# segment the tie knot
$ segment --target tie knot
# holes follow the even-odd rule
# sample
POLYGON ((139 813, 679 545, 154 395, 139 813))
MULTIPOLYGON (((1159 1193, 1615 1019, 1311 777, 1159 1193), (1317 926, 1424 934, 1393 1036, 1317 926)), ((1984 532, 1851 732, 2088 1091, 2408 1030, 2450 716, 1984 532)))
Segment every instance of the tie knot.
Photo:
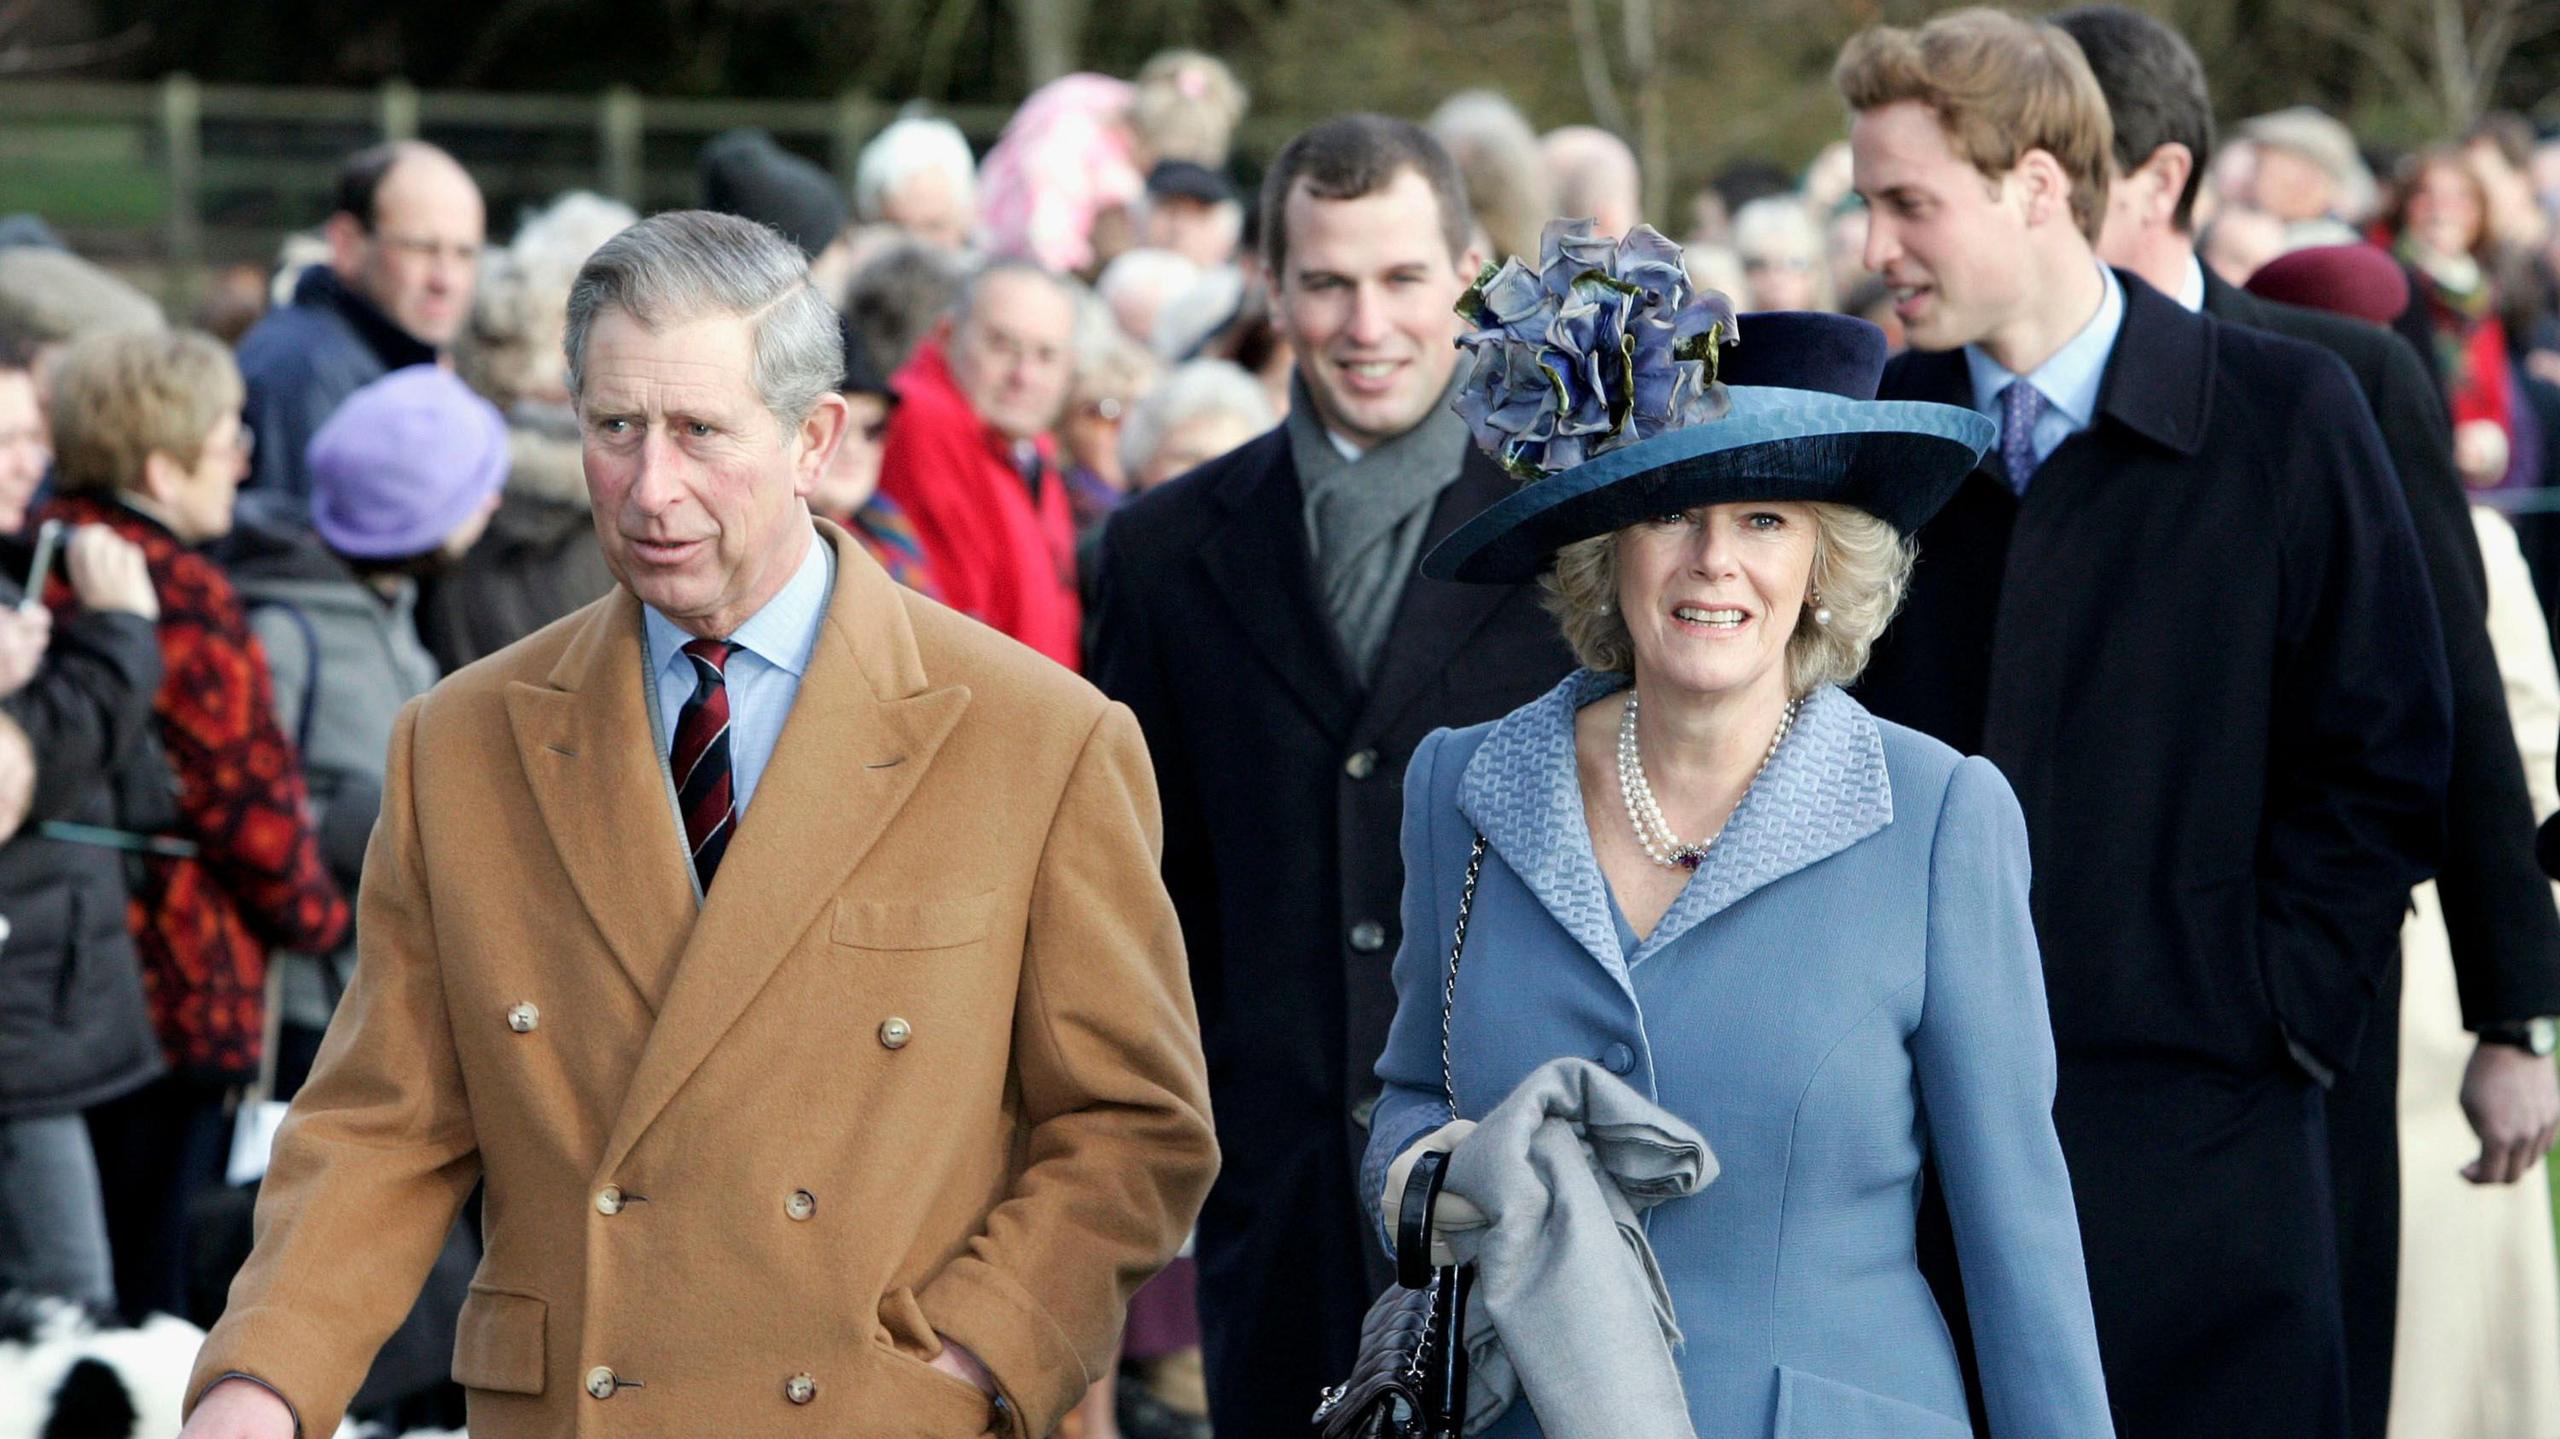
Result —
POLYGON ((2017 379, 2002 391, 2005 418, 2010 425, 2031 424, 2041 417, 2047 402, 2040 390, 2026 379, 2017 379))
POLYGON ((725 678, 725 664, 736 648, 732 642, 708 639, 695 639, 684 645, 681 652, 692 660, 698 671, 705 672, 705 678, 716 679, 725 678))

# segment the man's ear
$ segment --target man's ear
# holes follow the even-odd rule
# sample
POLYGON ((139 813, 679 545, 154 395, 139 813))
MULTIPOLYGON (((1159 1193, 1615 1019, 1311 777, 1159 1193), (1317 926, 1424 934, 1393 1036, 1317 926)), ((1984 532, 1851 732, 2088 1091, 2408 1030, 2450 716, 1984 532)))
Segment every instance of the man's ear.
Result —
POLYGON ((805 500, 810 496, 825 473, 849 427, 851 408, 840 393, 831 392, 822 396, 801 423, 794 437, 793 478, 795 493, 805 500))
POLYGON ((2154 213, 2144 218, 2163 227, 2174 227, 2178 202, 2196 169, 2195 158, 2190 148, 2179 142, 2168 142, 2156 147, 2139 169, 2152 173, 2158 181, 2158 194, 2153 203, 2154 213))
POLYGON ((340 211, 332 214, 323 226, 323 235, 329 247, 331 267, 342 275, 352 275, 361 267, 364 251, 370 237, 358 217, 348 212, 340 211))
POLYGON ((2024 201, 2026 217, 2030 225, 2040 225, 2058 220, 2066 224, 2074 223, 2070 215, 2070 179, 2054 155, 2041 148, 2030 148, 2021 154, 2011 172, 2024 201))

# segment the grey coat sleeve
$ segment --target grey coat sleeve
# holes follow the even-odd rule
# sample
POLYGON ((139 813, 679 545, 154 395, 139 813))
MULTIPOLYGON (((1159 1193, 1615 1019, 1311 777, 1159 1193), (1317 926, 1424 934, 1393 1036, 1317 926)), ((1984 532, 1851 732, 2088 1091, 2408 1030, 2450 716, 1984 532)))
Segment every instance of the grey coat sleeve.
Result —
POLYGON ((1933 843, 1923 1016, 1911 1042, 1925 1121, 1956 1244, 1992 1435, 2059 1438, 2112 1435, 2073 1194, 2052 1116, 2057 1072, 2038 947, 2030 917, 2028 839, 2019 804, 1996 768, 1979 757, 1964 759, 1951 776, 1933 843))

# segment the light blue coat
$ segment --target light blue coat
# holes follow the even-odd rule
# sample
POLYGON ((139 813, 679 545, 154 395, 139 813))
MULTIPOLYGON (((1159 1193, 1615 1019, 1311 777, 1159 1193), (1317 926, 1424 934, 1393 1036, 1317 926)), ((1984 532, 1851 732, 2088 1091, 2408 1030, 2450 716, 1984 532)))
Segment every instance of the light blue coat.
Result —
MULTIPOLYGON (((1563 1054, 1592 1057, 1701 1130, 1723 1168, 1707 1190, 1650 1211, 1646 1221, 1687 1339, 1678 1360, 1700 1439, 1961 1439, 1970 1433, 1953 1340, 1915 1261, 1914 1227, 1925 1158, 1934 1154, 1953 1222, 1994 1437, 2032 1439, 2111 1435, 2072 1194, 2051 1117, 2056 1067, 2028 906, 2028 841, 2015 798, 1996 768, 1877 718, 1837 689, 1818 690, 1713 850, 1651 935, 1635 944, 1597 868, 1576 776, 1573 713, 1626 681, 1584 671, 1497 723, 1432 734, 1415 753, 1405 781, 1403 947, 1394 964, 1399 1005, 1385 1054, 1362 1187, 1374 1205, 1388 1161, 1449 1116, 1441 1091, 1441 1009, 1447 950, 1473 835, 1490 840, 1457 989, 1451 1061, 1461 1114, 1480 1118, 1540 1063, 1563 1054)), ((1507 1438, 1541 1433, 1524 1402, 1491 1431, 1507 1438)))

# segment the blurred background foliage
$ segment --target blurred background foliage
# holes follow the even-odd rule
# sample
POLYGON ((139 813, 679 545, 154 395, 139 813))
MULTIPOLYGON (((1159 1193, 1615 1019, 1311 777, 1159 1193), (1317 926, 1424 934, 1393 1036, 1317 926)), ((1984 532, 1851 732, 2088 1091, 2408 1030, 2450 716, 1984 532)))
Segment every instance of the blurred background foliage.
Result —
MULTIPOLYGON (((1357 107, 1420 115, 1457 88, 1486 87, 1508 94, 1541 126, 1592 119, 1621 128, 1664 161, 1663 195, 1676 195, 1745 157, 1796 166, 1842 130, 1826 72, 1842 39, 1870 22, 1914 22, 1943 7, 1912 0, 379 0, 356 6, 331 0, 0 0, 0 73, 140 81, 183 70, 208 83, 366 87, 394 77, 424 89, 579 92, 626 84, 649 96, 827 97, 851 90, 891 102, 1011 104, 1046 76, 1081 67, 1125 75, 1166 45, 1192 44, 1224 56, 1253 89, 1258 113, 1293 120, 1357 107)), ((2484 109, 2513 108, 2560 125, 2560 0, 2152 0, 2144 6, 2184 29, 2206 61, 2221 112, 2234 118, 2305 101, 2333 111, 2376 145, 2405 146, 2459 130, 2484 109)))

